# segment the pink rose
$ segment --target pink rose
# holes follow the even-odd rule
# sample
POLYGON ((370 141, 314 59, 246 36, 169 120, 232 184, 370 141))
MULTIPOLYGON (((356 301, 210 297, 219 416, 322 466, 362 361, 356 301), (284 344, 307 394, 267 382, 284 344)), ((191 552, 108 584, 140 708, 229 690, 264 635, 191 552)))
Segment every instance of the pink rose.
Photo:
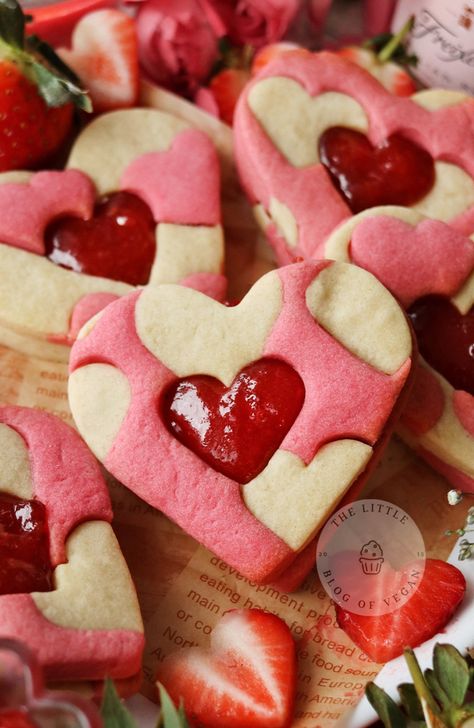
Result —
POLYGON ((143 68, 152 80, 180 91, 189 91, 195 89, 201 81, 207 78, 218 55, 218 46, 216 33, 198 0, 146 0, 139 8, 136 20, 140 62, 143 68))
POLYGON ((300 0, 208 0, 220 16, 227 29, 227 33, 233 42, 240 45, 248 44, 256 48, 278 41, 282 38, 299 9, 300 0))

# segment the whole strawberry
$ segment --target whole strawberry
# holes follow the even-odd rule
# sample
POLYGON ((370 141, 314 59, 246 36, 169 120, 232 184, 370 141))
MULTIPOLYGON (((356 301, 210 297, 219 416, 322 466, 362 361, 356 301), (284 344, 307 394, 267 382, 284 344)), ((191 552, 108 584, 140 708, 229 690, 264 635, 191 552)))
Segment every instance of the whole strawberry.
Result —
POLYGON ((0 172, 23 168, 35 168, 50 157, 62 144, 71 128, 74 106, 88 111, 92 108, 87 94, 79 88, 78 79, 58 57, 48 45, 35 36, 25 37, 25 17, 17 0, 0 0, 0 172))

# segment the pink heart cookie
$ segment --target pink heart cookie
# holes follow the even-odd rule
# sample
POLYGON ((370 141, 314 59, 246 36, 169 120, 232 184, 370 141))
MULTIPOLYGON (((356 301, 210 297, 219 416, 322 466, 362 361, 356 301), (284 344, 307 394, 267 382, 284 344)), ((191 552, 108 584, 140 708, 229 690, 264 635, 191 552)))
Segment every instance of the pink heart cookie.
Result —
POLYGON ((220 299, 224 295, 226 284, 223 274, 223 236, 220 221, 220 171, 216 150, 208 137, 174 116, 152 109, 132 109, 114 112, 98 117, 81 132, 72 149, 66 171, 0 174, 0 341, 6 345, 51 359, 67 360, 70 344, 83 324, 112 300, 146 283, 178 282, 198 288, 220 299))
POLYGON ((353 266, 315 262, 290 266, 264 275, 237 306, 227 307, 196 291, 172 285, 150 287, 116 301, 85 326, 71 352, 69 390, 71 410, 82 436, 105 467, 139 496, 168 515, 193 536, 254 582, 266 582, 278 576, 302 552, 348 489, 364 478, 386 433, 387 422, 407 382, 411 367, 411 335, 405 317, 393 298, 374 277, 353 266))
POLYGON ((474 102, 471 97, 449 91, 428 90, 406 99, 392 95, 367 71, 335 55, 324 53, 288 56, 268 65, 246 89, 239 100, 234 126, 236 158, 243 186, 254 207, 257 218, 267 233, 281 265, 299 257, 318 257, 324 240, 338 224, 352 214, 351 204, 363 208, 387 203, 409 206, 428 216, 448 222, 469 235, 474 229, 474 102))
POLYGON ((471 351, 474 345, 474 242, 442 222, 425 218, 420 213, 397 207, 379 207, 360 213, 338 227, 323 245, 326 258, 355 263, 371 272, 394 294, 410 314, 418 339, 421 358, 411 395, 403 412, 397 429, 403 439, 456 487, 474 493, 474 362, 471 351))
POLYGON ((110 524, 112 513, 107 489, 98 465, 76 433, 54 416, 28 408, 2 407, 0 411, 0 439, 2 443, 2 482, 0 504, 2 570, 0 604, 0 637, 18 640, 28 644, 49 680, 102 680, 107 676, 126 680, 139 672, 144 641, 142 622, 134 586, 110 524), (16 557, 11 561, 12 548, 16 557))

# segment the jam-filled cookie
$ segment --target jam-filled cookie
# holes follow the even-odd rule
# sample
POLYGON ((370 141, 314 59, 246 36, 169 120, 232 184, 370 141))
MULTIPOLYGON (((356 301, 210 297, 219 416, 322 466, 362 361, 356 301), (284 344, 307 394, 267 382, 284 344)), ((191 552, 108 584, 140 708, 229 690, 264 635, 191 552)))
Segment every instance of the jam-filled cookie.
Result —
POLYGON ((299 257, 319 257, 322 242, 342 220, 367 208, 388 204, 409 207, 431 217, 448 222, 469 235, 474 229, 474 99, 453 91, 427 90, 408 98, 393 96, 367 71, 333 54, 324 52, 316 54, 288 55, 267 66, 243 92, 237 108, 235 123, 236 158, 243 185, 276 252, 280 265, 299 257))
POLYGON ((77 138, 64 171, 18 172, 0 175, 0 342, 24 351, 53 359, 67 360, 70 344, 83 323, 112 300, 148 283, 177 282, 197 287, 218 298, 224 294, 222 229, 220 223, 220 175, 217 154, 209 138, 176 117, 158 110, 138 108, 108 113, 96 118, 77 138))
POLYGON ((265 582, 278 577, 310 541, 349 488, 364 478, 385 435, 387 424, 411 371, 412 340, 405 316, 393 297, 373 276, 355 266, 321 261, 291 265, 263 276, 236 307, 225 306, 195 290, 175 285, 152 286, 117 300, 84 327, 71 351, 69 390, 70 405, 79 430, 97 457, 114 476, 154 507, 160 509, 216 554, 254 581, 265 582))
POLYGON ((331 259, 355 263, 374 274, 398 299, 410 316, 416 335, 421 358, 416 374, 414 388, 398 424, 398 431, 409 444, 457 487, 474 493, 474 242, 442 222, 425 218, 420 213, 398 207, 380 207, 358 214, 337 228, 324 244, 324 255, 331 259))
POLYGON ((102 680, 107 676, 120 680, 131 678, 139 671, 144 642, 142 621, 132 580, 111 527, 112 511, 106 486, 98 465, 76 432, 52 415, 26 408, 0 407, 0 454, 2 478, 0 488, 0 637, 18 640, 27 644, 43 668, 47 679, 57 681, 102 680))

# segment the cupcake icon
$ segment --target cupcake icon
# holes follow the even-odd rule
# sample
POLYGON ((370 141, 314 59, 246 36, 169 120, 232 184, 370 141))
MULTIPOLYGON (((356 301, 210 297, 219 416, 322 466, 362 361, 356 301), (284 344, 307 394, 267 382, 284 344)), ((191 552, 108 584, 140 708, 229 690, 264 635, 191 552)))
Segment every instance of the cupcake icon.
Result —
POLYGON ((362 566, 363 573, 368 575, 379 574, 381 570, 383 562, 384 562, 383 551, 379 544, 374 540, 372 540, 362 546, 359 561, 362 566))

